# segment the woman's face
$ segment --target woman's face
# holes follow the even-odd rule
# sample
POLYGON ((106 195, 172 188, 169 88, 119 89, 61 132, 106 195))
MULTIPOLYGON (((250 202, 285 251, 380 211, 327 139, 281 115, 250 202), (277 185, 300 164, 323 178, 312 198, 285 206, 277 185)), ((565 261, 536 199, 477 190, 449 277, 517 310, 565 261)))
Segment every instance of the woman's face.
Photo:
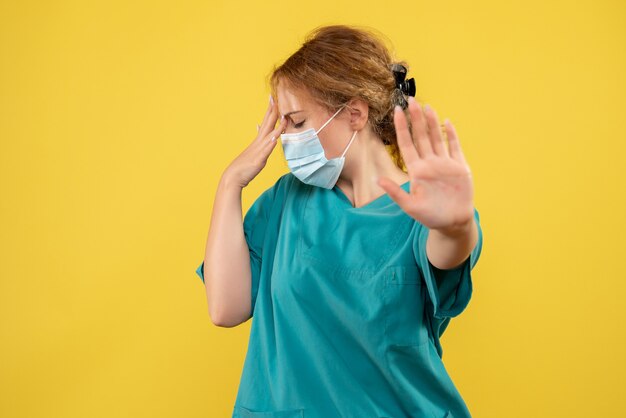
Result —
MULTIPOLYGON (((279 82, 277 89, 277 100, 279 113, 287 119, 285 133, 292 133, 301 132, 311 128, 317 131, 329 120, 336 111, 330 112, 313 101, 309 93, 303 89, 294 90, 288 88, 279 82)), ((318 135, 327 160, 341 156, 353 133, 349 125, 349 109, 345 107, 324 128, 318 135)))

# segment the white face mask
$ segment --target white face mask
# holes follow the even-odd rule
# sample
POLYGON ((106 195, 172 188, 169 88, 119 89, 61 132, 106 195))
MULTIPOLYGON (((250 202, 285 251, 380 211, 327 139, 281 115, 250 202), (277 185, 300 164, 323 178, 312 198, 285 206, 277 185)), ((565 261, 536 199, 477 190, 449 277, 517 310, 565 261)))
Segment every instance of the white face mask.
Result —
POLYGON ((299 133, 281 134, 281 140, 286 160, 291 172, 304 183, 328 189, 333 188, 337 181, 345 163, 345 155, 356 135, 358 131, 355 131, 341 156, 330 160, 326 159, 323 148, 317 135, 346 105, 344 104, 317 132, 312 128, 299 133))

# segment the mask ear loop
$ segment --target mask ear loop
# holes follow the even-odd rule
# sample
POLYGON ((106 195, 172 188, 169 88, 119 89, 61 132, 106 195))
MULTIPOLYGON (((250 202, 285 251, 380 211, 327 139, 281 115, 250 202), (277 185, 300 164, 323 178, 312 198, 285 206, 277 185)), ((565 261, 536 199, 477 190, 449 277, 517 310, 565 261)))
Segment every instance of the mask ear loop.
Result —
POLYGON ((316 134, 320 132, 327 124, 331 122, 334 117, 347 105, 345 104, 343 105, 342 105, 340 109, 336 112, 335 113, 328 121, 324 123, 316 133, 316 134))
POLYGON ((351 139, 346 147, 346 148, 343 153, 342 152, 341 158, 343 158, 347 152, 351 144, 355 138, 358 131, 354 131, 354 132, 351 139))

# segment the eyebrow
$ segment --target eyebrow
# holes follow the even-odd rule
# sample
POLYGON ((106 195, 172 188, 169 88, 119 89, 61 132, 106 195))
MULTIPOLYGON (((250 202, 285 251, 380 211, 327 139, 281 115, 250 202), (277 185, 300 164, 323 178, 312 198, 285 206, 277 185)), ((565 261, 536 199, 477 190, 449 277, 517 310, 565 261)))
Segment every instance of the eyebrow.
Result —
POLYGON ((298 111, 294 111, 284 114, 284 116, 288 116, 292 114, 298 113, 304 111, 302 110, 296 110, 298 111))

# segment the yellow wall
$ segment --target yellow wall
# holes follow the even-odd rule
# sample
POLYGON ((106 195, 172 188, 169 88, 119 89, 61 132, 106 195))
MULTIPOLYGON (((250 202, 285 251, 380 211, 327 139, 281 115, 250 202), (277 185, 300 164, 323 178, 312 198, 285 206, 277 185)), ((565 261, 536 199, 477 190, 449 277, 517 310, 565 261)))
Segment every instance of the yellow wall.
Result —
MULTIPOLYGON (((136 2, 2 1, 0 5, 0 235, 0 417, 230 417, 244 358, 250 323, 228 330, 210 324, 204 287, 194 271, 202 260, 216 184, 223 169, 251 142, 265 111, 269 90, 264 80, 272 65, 293 53, 309 30, 320 24, 341 23, 371 26, 388 36, 399 58, 409 61, 420 97, 455 124, 472 171, 484 235, 483 255, 473 272, 474 295, 466 311, 452 322, 443 338, 445 365, 475 417, 560 417, 625 416, 626 334, 625 201, 626 7, 622 1, 531 1, 517 2, 487 1, 340 2, 136 2)), ((278 146, 263 171, 244 192, 244 210, 287 169, 278 146)))

